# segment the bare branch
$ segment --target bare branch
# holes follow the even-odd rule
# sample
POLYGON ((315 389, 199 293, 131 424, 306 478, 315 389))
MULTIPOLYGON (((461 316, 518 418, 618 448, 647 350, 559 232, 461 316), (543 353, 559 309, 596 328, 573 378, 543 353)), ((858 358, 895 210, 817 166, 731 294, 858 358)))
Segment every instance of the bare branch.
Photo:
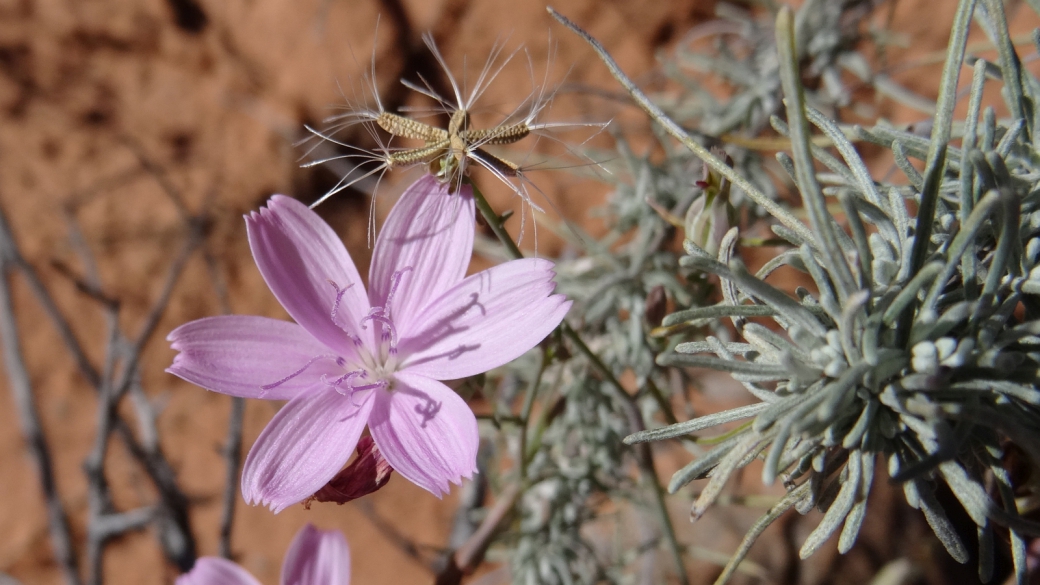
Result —
POLYGON ((90 561, 94 563, 90 568, 91 574, 89 578, 92 583, 102 583, 101 565, 100 561, 102 557, 105 544, 112 538, 129 532, 143 530, 154 520, 156 512, 155 508, 148 506, 126 512, 116 513, 107 513, 91 518, 88 528, 87 556, 90 561))
POLYGON ((156 512, 155 507, 146 506, 125 512, 108 514, 100 517, 91 529, 97 531, 101 538, 106 538, 123 534, 127 532, 142 530, 153 520, 156 512))
MULTIPOLYGON (((225 443, 222 453, 226 461, 225 487, 222 497, 222 508, 219 531, 218 553, 221 557, 230 559, 232 555, 231 535, 238 492, 238 478, 241 462, 242 434, 245 406, 245 400, 240 397, 231 397, 231 406, 225 443)), ((210 249, 204 248, 202 252, 212 286, 219 302, 221 313, 227 315, 231 313, 231 309, 227 287, 216 258, 210 249)))
POLYGON ((183 219, 190 221, 192 216, 180 191, 170 181, 164 168, 149 157, 144 148, 136 139, 129 135, 121 135, 120 140, 137 158, 142 168, 153 176, 159 185, 176 207, 183 219))
POLYGON ((18 256, 6 216, 0 208, 0 338, 3 344, 3 357, 22 428, 22 434, 36 465, 48 515, 48 526, 55 557, 65 576, 66 582, 72 585, 81 583, 77 568, 76 557, 65 510, 59 496, 49 449, 41 424, 31 385, 30 378, 22 355, 16 319, 8 276, 12 268, 16 267, 18 256))
POLYGON ((118 305, 110 306, 107 312, 109 334, 108 339, 106 360, 98 393, 97 412, 97 425, 94 444, 83 465, 88 481, 88 499, 87 550, 88 584, 99 585, 102 579, 102 566, 104 545, 113 534, 109 531, 102 528, 104 517, 110 513, 112 508, 107 481, 104 475, 104 463, 116 408, 119 398, 111 384, 112 375, 117 357, 119 340, 118 320, 118 305))
POLYGON ((23 257, 14 239, 13 233, 4 215, 0 222, 0 248, 4 251, 5 261, 10 268, 18 268, 23 274, 33 294, 37 298, 45 312, 54 324, 63 342, 72 355, 80 371, 91 385, 96 388, 100 383, 100 374, 92 364, 84 351, 81 343, 73 332, 71 327, 58 308, 56 303, 32 267, 23 257))
POLYGON ((222 498, 222 509, 220 525, 219 555, 224 558, 231 558, 231 536, 235 507, 238 496, 238 477, 241 461, 242 433, 245 405, 244 399, 240 397, 232 397, 227 436, 223 453, 227 463, 225 481, 225 487, 222 498))

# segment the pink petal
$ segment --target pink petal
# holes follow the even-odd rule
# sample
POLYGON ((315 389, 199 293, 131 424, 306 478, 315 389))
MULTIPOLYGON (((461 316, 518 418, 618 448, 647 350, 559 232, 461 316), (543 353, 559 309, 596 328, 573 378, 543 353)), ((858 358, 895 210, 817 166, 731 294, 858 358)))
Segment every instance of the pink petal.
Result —
POLYGON ((192 570, 176 579, 176 585, 262 585, 244 569, 232 561, 216 557, 199 557, 192 570))
POLYGON ((350 580, 350 551, 343 535, 339 530, 321 531, 308 524, 297 533, 286 554, 282 568, 281 585, 348 585, 350 580))
POLYGON ((383 455, 393 468, 408 480, 440 497, 449 491, 449 482, 460 484, 463 478, 470 478, 476 470, 476 459, 479 442, 476 418, 466 403, 452 390, 440 382, 421 376, 398 372, 394 391, 378 391, 369 422, 370 431, 383 455))
POLYGON ((342 357, 355 356, 355 347, 344 327, 357 336, 357 325, 368 312, 369 308, 363 283, 344 245, 329 226, 315 213, 294 199, 277 195, 269 200, 267 207, 246 217, 249 242, 255 261, 268 286, 292 318, 311 334, 342 357), (337 306, 337 291, 346 288, 337 306), (334 308, 337 317, 333 321, 334 308))
POLYGON ((558 326, 572 304, 562 295, 553 295, 553 263, 539 259, 524 259, 507 262, 469 277, 428 306, 416 323, 398 324, 402 340, 398 350, 406 357, 401 369, 438 380, 462 378, 484 372, 515 359, 536 345, 558 326))
POLYGON ((448 185, 440 183, 433 175, 425 175, 405 191, 390 213, 378 237, 374 250, 369 279, 369 298, 372 306, 385 306, 394 274, 401 272, 400 285, 394 293, 390 309, 395 323, 407 322, 422 310, 424 306, 458 283, 465 275, 471 257, 474 234, 474 204, 470 187, 464 186, 455 194, 450 193, 448 185))
POLYGON ((369 417, 372 407, 371 391, 346 397, 331 387, 293 398, 276 414, 258 438, 249 453, 243 467, 241 488, 244 499, 250 504, 262 504, 277 512, 312 495, 334 476, 347 461, 354 449, 369 417))
POLYGON ((338 368, 330 350, 297 324, 258 316, 217 316, 192 321, 173 330, 167 338, 172 348, 180 352, 166 371, 209 390, 235 396, 272 399, 289 399, 304 391, 320 385, 322 374, 334 375, 338 368))

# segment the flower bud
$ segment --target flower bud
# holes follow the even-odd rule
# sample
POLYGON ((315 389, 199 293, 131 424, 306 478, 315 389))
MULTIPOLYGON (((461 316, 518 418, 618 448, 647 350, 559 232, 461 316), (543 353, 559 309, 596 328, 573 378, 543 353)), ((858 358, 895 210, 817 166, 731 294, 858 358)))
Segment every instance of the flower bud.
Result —
POLYGON ((358 442, 357 448, 358 456, 335 476, 324 486, 303 503, 309 509, 311 502, 333 502, 341 504, 357 499, 382 488, 390 479, 393 469, 383 457, 378 447, 370 436, 363 436, 358 442))
MULTIPOLYGON (((685 221, 685 237, 712 256, 717 256, 720 243, 731 226, 729 203, 730 182, 712 170, 705 163, 702 179, 695 183, 703 192, 691 205, 686 214, 685 221)), ((718 153, 732 167, 732 159, 723 152, 718 153)))

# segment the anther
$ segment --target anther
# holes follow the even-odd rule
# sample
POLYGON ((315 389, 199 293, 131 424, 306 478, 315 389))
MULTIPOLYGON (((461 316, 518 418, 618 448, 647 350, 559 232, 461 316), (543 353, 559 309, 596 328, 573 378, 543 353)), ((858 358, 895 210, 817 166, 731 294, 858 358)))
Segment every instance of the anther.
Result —
POLYGON ((384 341, 389 340, 391 349, 395 349, 397 344, 397 338, 396 329, 391 319, 382 312, 382 309, 377 307, 372 309, 369 315, 368 315, 361 320, 361 327, 365 328, 364 324, 368 321, 378 322, 382 327, 383 331, 382 338, 384 341))

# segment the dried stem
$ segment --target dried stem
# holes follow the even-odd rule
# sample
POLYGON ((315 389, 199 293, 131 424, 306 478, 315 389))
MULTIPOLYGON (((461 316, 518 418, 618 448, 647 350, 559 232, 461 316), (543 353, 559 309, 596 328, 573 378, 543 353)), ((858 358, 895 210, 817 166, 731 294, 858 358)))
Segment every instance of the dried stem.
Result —
POLYGON ((29 376, 22 353, 9 278, 9 273, 21 263, 21 257, 16 247, 5 213, 0 207, 0 338, 3 344, 3 355, 12 394, 15 400, 23 436, 36 466, 48 516, 48 527, 56 561, 61 568, 67 583, 74 585, 81 583, 77 568, 76 555, 64 507, 59 496, 49 449, 42 427, 29 376))
MULTIPOLYGON (((236 505, 238 498, 238 478, 242 455, 242 432, 245 408, 245 399, 240 397, 231 397, 231 406, 225 443, 222 453, 226 461, 225 486, 222 496, 222 507, 219 530, 218 554, 222 557, 230 559, 232 555, 231 536, 236 505)), ((203 255, 213 288, 218 300, 222 314, 227 315, 232 314, 229 295, 216 258, 209 249, 203 249, 203 255)))
POLYGON ((223 452, 226 462, 225 487, 222 498, 222 509, 219 532, 220 538, 218 547, 219 555, 224 558, 231 558, 231 535, 234 517, 235 507, 238 497, 238 477, 241 461, 242 439, 242 431, 245 407, 245 400, 240 397, 232 397, 228 426, 227 436, 223 452))
POLYGON ((90 362, 64 316, 30 265, 21 258, 8 234, 17 264, 25 274, 33 291, 56 326, 66 346, 75 357, 81 371, 98 393, 97 430, 93 447, 84 464, 88 480, 87 566, 89 583, 101 583, 104 545, 113 537, 129 531, 143 529, 153 522, 165 554, 184 571, 194 563, 195 548, 187 512, 188 502, 178 486, 176 475, 160 450, 154 412, 140 384, 139 359, 145 345, 154 334, 187 261, 204 240, 205 217, 188 216, 183 200, 166 179, 160 168, 146 158, 136 144, 128 143, 139 159, 144 170, 153 174, 184 218, 188 233, 180 251, 173 261, 159 294, 133 338, 129 338, 119 329, 120 307, 118 300, 106 294, 96 268, 97 264, 75 219, 73 205, 66 207, 65 218, 69 228, 70 242, 88 272, 85 278, 78 278, 69 267, 61 270, 83 293, 100 304, 109 322, 105 363, 100 372, 90 362), (139 461, 156 486, 161 499, 156 505, 126 512, 116 512, 111 502, 104 468, 110 435, 114 432, 120 437, 131 456, 139 461), (144 444, 140 442, 118 411, 118 404, 128 392, 132 393, 144 444))
MULTIPOLYGON (((87 357, 82 345, 76 336, 48 290, 43 284, 33 267, 24 260, 11 234, 9 226, 4 223, 0 228, 0 246, 10 251, 9 263, 21 271, 34 295, 57 330, 66 348, 72 355, 81 373, 95 390, 100 390, 101 375, 87 357)), ((125 420, 117 413, 113 423, 126 448, 141 464, 163 493, 180 493, 173 480, 174 474, 161 452, 156 449, 143 447, 133 434, 125 420)), ((80 248, 80 254, 90 259, 89 250, 77 245, 77 241, 74 237, 72 241, 74 247, 80 248)), ((94 278, 88 274, 88 284, 94 278)), ((181 493, 179 499, 187 501, 181 493)), ((93 265, 92 260, 85 265, 93 265)))

